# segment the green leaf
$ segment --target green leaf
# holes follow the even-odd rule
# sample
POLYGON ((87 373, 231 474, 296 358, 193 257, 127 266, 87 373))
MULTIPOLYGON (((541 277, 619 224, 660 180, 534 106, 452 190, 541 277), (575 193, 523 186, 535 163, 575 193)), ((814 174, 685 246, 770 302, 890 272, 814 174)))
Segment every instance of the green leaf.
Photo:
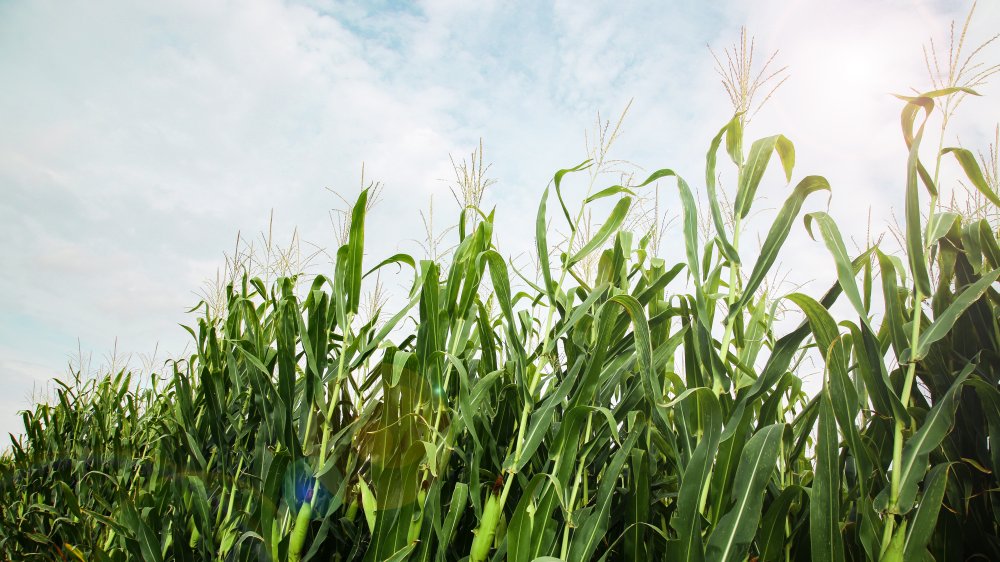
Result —
MULTIPOLYGON (((826 386, 829 391, 832 405, 838 425, 842 431, 858 465, 858 473, 869 474, 873 466, 872 454, 862 437, 855 421, 859 413, 859 407, 857 391, 848 373, 848 363, 849 357, 846 340, 840 334, 836 324, 827 309, 810 297, 799 293, 794 293, 786 297, 800 307, 806 315, 827 368, 828 374, 826 386)), ((859 483, 863 492, 866 491, 867 482, 863 478, 859 483)))
POLYGON ((902 464, 898 469, 900 473, 900 487, 896 506, 891 506, 897 513, 904 514, 911 509, 915 500, 919 483, 923 480, 929 464, 929 454, 939 446, 950 431, 953 424, 957 405, 956 396, 966 379, 978 365, 974 362, 969 362, 957 376, 946 393, 928 413, 920 429, 905 443, 902 453, 902 464))
POLYGON ((616 185, 604 189, 588 197, 584 200, 584 204, 588 204, 594 201, 604 198, 623 193, 627 194, 633 197, 636 195, 634 192, 626 187, 620 185, 616 185))
POLYGON ((413 353, 404 351, 397 350, 392 354, 391 369, 392 374, 388 382, 389 389, 397 386, 404 370, 409 362, 417 356, 413 353))
POLYGON ((930 470, 927 476, 922 497, 906 536, 905 545, 902 560, 917 560, 922 556, 926 556, 926 547, 935 533, 938 516, 942 507, 951 463, 941 463, 930 470))
MULTIPOLYGON (((802 342, 809 335, 810 329, 809 321, 799 325, 796 329, 779 339, 774 345, 773 350, 761 373, 753 384, 736 403, 731 412, 722 437, 723 441, 730 438, 745 410, 751 402, 773 387, 785 374, 792 360, 797 353, 802 342)), ((835 282, 823 297, 821 305, 825 307, 832 307, 841 293, 839 282, 835 282)), ((853 261, 854 271, 859 271, 869 256, 870 250, 853 261)))
POLYGON ((643 449, 633 449, 630 461, 630 470, 631 480, 630 484, 626 489, 625 507, 626 513, 625 519, 626 527, 624 541, 624 560, 632 562, 648 562, 647 555, 647 546, 644 539, 650 508, 650 484, 649 455, 643 449))
POLYGON ((631 198, 627 197, 622 197, 616 204, 609 216, 599 229, 584 245, 579 251, 567 260, 565 267, 570 268, 605 243, 612 233, 617 232, 624 220, 628 212, 631 202, 631 198))
MULTIPOLYGON (((742 139, 740 116, 738 113, 732 120, 723 127, 713 139, 706 157, 706 183, 711 214, 722 254, 735 266, 740 265, 740 259, 737 251, 728 240, 716 189, 716 165, 717 155, 723 136, 727 138, 727 148, 735 163, 739 164, 742 139)), ((697 275, 696 269, 691 275, 697 275)))
POLYGON ((377 510, 377 501, 373 493, 368 485, 363 478, 358 478, 358 486, 361 496, 364 514, 370 532, 374 530, 375 526, 377 510))
POLYGON ((757 140, 752 144, 741 173, 734 207, 734 211, 739 218, 746 218, 755 199, 755 194, 770 160, 771 154, 777 152, 782 163, 786 181, 790 181, 795 158, 793 143, 782 135, 775 135, 770 137, 757 140))
POLYGON ((963 148, 955 147, 950 147, 942 150, 941 154, 953 153, 972 184, 978 190, 991 202, 1000 208, 1000 196, 994 192, 987 182, 976 158, 971 151, 963 148))
POLYGON ((774 220, 762 247, 758 258, 743 290, 743 294, 730 310, 730 316, 745 307, 753 297, 757 289, 766 277, 787 237, 804 201, 808 195, 820 190, 830 190, 830 186, 827 180, 820 176, 806 176, 795 188, 784 204, 774 220))
POLYGON ((889 337, 897 357, 902 357, 903 351, 909 348, 908 338, 904 329, 906 322, 896 279, 896 266, 890 258, 879 250, 875 250, 879 264, 882 282, 883 296, 886 311, 883 326, 888 326, 889 337))
MULTIPOLYGON (((371 543, 364 557, 366 562, 376 562, 394 557, 407 548, 408 535, 413 513, 417 506, 416 498, 418 485, 417 470, 425 452, 421 443, 412 443, 406 451, 394 450, 383 457, 385 463, 375 483, 377 508, 374 528, 371 533, 371 543)), ((388 438, 384 446, 390 446, 388 438)))
POLYGON ((539 268, 543 277, 544 289, 549 301, 549 306, 557 306, 557 302, 553 280, 549 260, 549 250, 547 239, 546 206, 549 192, 547 186, 542 195, 539 205, 536 218, 536 230, 535 235, 536 251, 539 261, 539 268))
POLYGON ((726 138, 726 149, 733 163, 738 166, 742 165, 743 161, 742 149, 743 133, 743 124, 742 120, 746 112, 737 112, 724 129, 726 138))
POLYGON ((925 92, 917 96, 910 96, 894 94, 896 98, 908 102, 902 113, 901 120, 904 137, 908 147, 912 143, 915 136, 913 133, 913 126, 916 114, 922 108, 929 113, 934 107, 933 98, 948 96, 958 93, 964 93, 978 96, 979 94, 971 88, 965 87, 950 87, 942 89, 925 92))
POLYGON ((868 323, 867 313, 859 291, 850 259, 838 227, 831 217, 827 214, 822 212, 816 212, 805 215, 805 226, 812 237, 812 222, 815 221, 819 225, 821 234, 827 247, 834 259, 839 283, 845 294, 853 305, 856 311, 863 322, 868 323))
POLYGON ((997 236, 987 220, 982 219, 978 221, 979 231, 979 239, 985 256, 991 265, 995 268, 1000 268, 1000 245, 997 240, 997 236))
POLYGON ((468 485, 463 482, 457 482, 452 493, 451 499, 449 503, 449 510, 438 538, 438 550, 437 555, 439 559, 444 559, 448 548, 454 539, 457 528, 468 503, 468 496, 469 490, 468 485))
POLYGON ((536 489, 547 479, 545 474, 536 474, 525 488, 520 500, 517 505, 510 520, 507 537, 508 545, 508 562, 529 562, 531 554, 531 540, 534 524, 534 496, 536 489))
POLYGON ((838 437, 829 388, 824 388, 821 394, 816 450, 816 468, 810 496, 809 516, 810 528, 811 558, 814 562, 843 562, 845 558, 843 540, 839 528, 841 515, 839 456, 838 451, 838 437))
POLYGON ((491 278, 493 285, 493 289, 502 312, 509 325, 514 326, 514 317, 509 283, 510 283, 506 264, 500 255, 495 250, 488 250, 481 253, 478 259, 483 263, 489 265, 491 278))
POLYGON ((406 559, 409 555, 416 547, 416 543, 412 543, 399 549, 389 557, 385 559, 385 562, 401 562, 406 559))
POLYGON ((568 560, 589 560, 607 531, 612 495, 615 490, 621 471, 631 451, 641 432, 633 430, 625 442, 614 456, 603 472, 597 494, 595 509, 589 513, 574 532, 568 555, 568 560))
POLYGON ((286 467, 290 461, 287 451, 281 451, 274 456, 269 465, 265 476, 263 480, 263 484, 260 507, 261 514, 259 531, 264 540, 267 551, 277 560, 278 544, 273 542, 272 528, 274 524, 279 503, 282 497, 282 485, 286 467))
POLYGON ((786 519, 793 502, 798 501, 805 490, 801 487, 794 484, 784 489, 771 504, 762 520, 757 536, 757 543, 759 547, 760 557, 759 562, 776 562, 783 559, 786 541, 785 530, 786 519))
POLYGON ((772 424, 757 432, 745 445, 733 487, 734 495, 730 509, 721 519, 709 537, 706 555, 711 560, 728 562, 744 559, 758 527, 763 503, 763 492, 775 468, 781 442, 785 428, 785 424, 772 424))
POLYGON ((351 221, 347 246, 345 285, 347 292, 347 308, 350 313, 357 313, 360 302, 360 297, 362 274, 362 265, 364 253, 364 241, 365 231, 364 227, 367 203, 368 188, 361 192, 352 210, 351 221))
POLYGON ((645 392, 649 400, 654 404, 662 403, 659 390, 660 384, 655 378, 653 367, 653 353, 649 326, 642 306, 635 298, 628 295, 620 295, 610 298, 608 303, 615 303, 620 305, 625 309, 633 324, 634 345, 641 370, 641 374, 645 392))
POLYGON ((652 173, 645 183, 651 182, 664 177, 672 176, 676 178, 682 204, 683 217, 682 226, 688 267, 693 280, 697 283, 699 274, 698 239, 698 212, 693 193, 683 178, 670 169, 662 169, 652 173))
POLYGON ((416 263, 411 255, 403 253, 398 253, 384 260, 367 271, 362 278, 365 278, 385 266, 392 264, 405 264, 410 266, 411 268, 416 269, 416 263))
POLYGON ((679 538, 677 543, 671 545, 673 550, 672 560, 680 560, 686 562, 700 562, 704 560, 704 547, 699 506, 701 491, 710 477, 712 462, 718 448, 722 427, 721 410, 718 399, 710 388, 701 387, 687 390, 667 406, 690 401, 686 406, 697 411, 701 426, 702 434, 684 471, 677 499, 677 508, 671 525, 675 530, 679 538))
POLYGON ((904 108, 902 118, 904 134, 909 148, 907 167, 905 206, 905 235, 907 255, 917 291, 920 295, 929 296, 931 292, 923 235, 922 221, 917 181, 921 165, 919 161, 919 146, 927 119, 934 106, 933 101, 928 97, 910 98, 904 108), (916 134, 912 134, 913 122, 919 107, 925 110, 925 117, 916 134))
POLYGON ((729 438, 720 440, 720 445, 715 460, 712 475, 708 487, 712 491, 711 498, 706 498, 705 512, 710 513, 709 523, 716 526, 720 519, 724 516, 732 498, 732 494, 737 492, 733 487, 735 478, 747 440, 752 435, 751 428, 751 412, 745 410, 743 417, 729 438))
MULTIPOLYGON (((971 379, 968 383, 975 391, 983 405, 983 409, 986 415, 986 427, 991 443, 995 436, 1000 436, 1000 392, 994 384, 978 379, 971 379)), ((1000 447, 990 447, 990 464, 992 471, 995 475, 1000 473, 1000 447)))
POLYGON ((940 212, 935 214, 932 231, 928 233, 926 246, 932 247, 951 230, 960 217, 957 213, 951 212, 940 212))
POLYGON ((586 299, 579 305, 573 308, 567 319, 559 324, 557 329, 552 337, 553 340, 559 339, 578 323, 583 317, 587 316, 594 304, 604 297, 610 285, 605 282, 591 290, 586 299))
POLYGON ((925 358, 931 345, 948 335, 958 318, 989 289, 993 282, 1000 278, 1000 269, 996 269, 983 275, 980 279, 964 288, 944 312, 940 314, 928 328, 920 335, 916 349, 911 360, 916 361, 925 358))
POLYGON ((136 539, 139 544, 143 560, 151 562, 160 562, 163 560, 160 543, 156 534, 148 524, 141 518, 130 500, 123 501, 123 513, 126 524, 134 534, 136 539))
POLYGON ((841 324, 850 325, 853 337, 858 368, 874 406, 878 412, 884 415, 890 413, 898 419, 908 423, 910 419, 909 414, 903 406, 893 389, 886 372, 879 341, 869 327, 865 325, 859 327, 845 322, 841 324))
POLYGON ((587 169, 592 165, 592 161, 588 159, 580 164, 572 168, 558 170, 554 176, 553 182, 559 203, 569 226, 571 230, 575 232, 576 226, 566 206, 561 193, 561 183, 562 179, 566 174, 587 169))
POLYGON ((547 434, 552 424, 556 407, 561 405, 574 387, 577 378, 583 366, 583 361, 578 361, 569 372, 563 381, 555 390, 550 392, 541 406, 532 413, 520 458, 514 458, 514 451, 511 452, 505 465, 510 465, 514 472, 519 472, 529 462, 547 434))

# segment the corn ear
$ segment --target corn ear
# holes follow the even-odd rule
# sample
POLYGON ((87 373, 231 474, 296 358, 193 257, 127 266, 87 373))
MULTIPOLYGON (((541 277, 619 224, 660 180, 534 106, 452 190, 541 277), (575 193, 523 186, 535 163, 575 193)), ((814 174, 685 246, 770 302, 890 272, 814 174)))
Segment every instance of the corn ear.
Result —
POLYGON ((312 517, 312 505, 308 502, 303 502, 299 510, 290 536, 288 558, 289 562, 299 562, 301 559, 301 554, 312 517))
POLYGON ((479 527, 475 530, 469 557, 470 562, 481 562, 485 561, 490 551, 500 518, 501 510, 500 499, 499 494, 491 491, 488 496, 484 505, 479 527))

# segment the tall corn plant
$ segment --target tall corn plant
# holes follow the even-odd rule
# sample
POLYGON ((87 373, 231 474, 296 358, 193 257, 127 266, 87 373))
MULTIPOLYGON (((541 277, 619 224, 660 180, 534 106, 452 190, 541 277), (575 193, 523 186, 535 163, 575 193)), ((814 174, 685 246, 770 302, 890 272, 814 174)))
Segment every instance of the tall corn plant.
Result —
MULTIPOLYGON (((563 181, 594 163, 558 171, 539 202, 535 232, 541 281, 511 271, 494 244, 493 215, 470 207, 448 266, 398 253, 368 268, 363 265, 367 191, 360 193, 330 276, 317 276, 302 297, 287 276, 270 286, 253 277, 227 287, 225 315, 207 308, 191 332, 197 351, 150 387, 132 387, 127 373, 61 386, 57 401, 24 413, 25 435, 0 462, 0 552, 10 559, 363 561, 540 560, 955 560, 1000 558, 996 436, 1000 435, 1000 328, 998 324, 1000 253, 995 226, 936 211, 937 185, 919 158, 925 118, 948 89, 903 99, 903 137, 908 147, 905 257, 890 255, 875 246, 852 258, 833 219, 823 212, 801 214, 806 199, 831 187, 820 175, 796 176, 793 143, 780 134, 746 142, 741 112, 721 128, 707 151, 704 185, 714 234, 702 242, 693 188, 671 169, 658 170, 639 185, 591 186, 583 197, 569 195, 563 181), (824 295, 768 295, 760 289, 801 215, 805 228, 828 248, 838 280, 824 295), (676 187, 681 202, 683 262, 671 266, 622 226, 636 195, 661 185, 676 187), (740 231, 769 165, 776 164, 791 187, 753 261, 740 249, 740 231), (385 266, 408 267, 413 276, 406 304, 392 315, 380 310, 360 320, 363 281, 385 266), (721 159, 735 167, 737 179, 732 208, 723 208, 715 176, 721 159), (825 365, 822 388, 812 396, 803 389, 801 363, 815 353, 825 365), (801 310, 805 321, 789 333, 777 334, 774 310, 786 301, 801 310), (605 221, 585 240, 575 240, 586 211, 614 201, 605 221), (569 250, 550 257, 548 223, 565 220, 569 250), (592 283, 573 275, 573 266, 596 254, 598 266, 592 283), (857 315, 838 321, 829 309, 843 297, 857 315), (929 212, 921 208, 921 189, 930 193, 929 212), (515 276, 528 288, 513 292, 515 276)), ((968 150, 945 149, 992 204, 1000 204, 968 150)))

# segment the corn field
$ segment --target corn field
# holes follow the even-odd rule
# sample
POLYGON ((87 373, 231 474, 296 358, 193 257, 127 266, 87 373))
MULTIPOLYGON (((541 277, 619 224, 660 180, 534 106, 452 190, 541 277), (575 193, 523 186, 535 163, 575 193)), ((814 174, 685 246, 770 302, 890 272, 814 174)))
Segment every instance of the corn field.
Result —
POLYGON ((938 196, 938 170, 953 165, 994 209, 1000 208, 996 182, 967 149, 941 147, 927 163, 920 157, 925 123, 944 100, 973 91, 954 86, 900 99, 903 140, 907 148, 903 253, 872 246, 852 256, 830 214, 801 211, 806 200, 830 194, 826 178, 796 172, 794 145, 782 134, 750 141, 744 138, 745 113, 738 113, 719 130, 706 154, 702 214, 692 184, 667 168, 634 185, 591 186, 572 210, 562 180, 596 164, 590 161, 557 172, 539 199, 536 232, 538 278, 513 269, 495 247, 494 213, 469 206, 459 215, 458 244, 446 264, 402 254, 364 264, 367 190, 359 194, 330 275, 319 275, 300 293, 292 276, 270 284, 246 276, 227 286, 221 313, 203 305, 191 334, 197 350, 140 386, 129 371, 59 381, 55 399, 23 413, 24 434, 0 460, 0 556, 10 560, 429 561, 691 561, 1000 560, 1000 249, 996 224, 942 209, 938 196), (827 251, 838 281, 824 293, 773 295, 763 287, 786 240, 807 233, 827 251), (678 189, 684 261, 671 265, 650 251, 651 236, 624 228, 630 208, 644 191, 678 189), (792 188, 774 216, 759 252, 740 251, 741 233, 767 166, 778 166, 792 188), (404 307, 361 315, 362 285, 386 266, 413 273, 404 307), (803 389, 803 360, 815 355, 823 368, 819 392, 803 389), (591 208, 612 208, 599 228, 584 237, 580 221, 591 208), (804 322, 788 332, 775 326, 778 306, 801 312, 804 322), (569 232, 564 251, 550 253, 550 222, 569 232), (733 166, 738 181, 727 195, 715 180, 721 166, 733 166), (597 265, 593 277, 580 276, 576 266, 590 257, 597 265))

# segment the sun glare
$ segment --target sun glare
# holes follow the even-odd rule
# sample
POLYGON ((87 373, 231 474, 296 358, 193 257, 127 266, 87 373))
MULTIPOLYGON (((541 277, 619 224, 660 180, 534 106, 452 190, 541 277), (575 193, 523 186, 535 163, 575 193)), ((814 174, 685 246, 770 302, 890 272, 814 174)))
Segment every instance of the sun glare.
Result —
POLYGON ((885 74, 892 71, 887 68, 878 69, 880 61, 878 54, 855 43, 851 44, 841 45, 828 55, 829 59, 827 67, 839 85, 839 89, 854 92, 870 90, 885 79, 885 74))

